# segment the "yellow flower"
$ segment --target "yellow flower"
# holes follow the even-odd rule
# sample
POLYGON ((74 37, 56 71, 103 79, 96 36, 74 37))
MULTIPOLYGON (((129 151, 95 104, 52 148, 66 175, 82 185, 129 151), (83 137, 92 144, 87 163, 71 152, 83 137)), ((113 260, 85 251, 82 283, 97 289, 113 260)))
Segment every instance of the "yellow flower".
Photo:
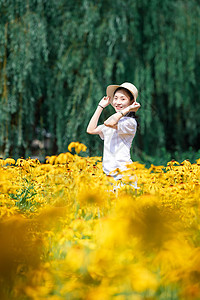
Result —
POLYGON ((46 162, 51 164, 55 164, 54 163, 56 159, 56 156, 46 156, 46 162))
POLYGON ((4 163, 7 164, 11 165, 15 165, 15 160, 12 158, 9 158, 5 159, 4 163))
POLYGON ((66 162, 65 158, 64 153, 62 153, 58 155, 55 160, 55 164, 62 164, 66 163, 66 162))
POLYGON ((73 147, 74 149, 75 147, 75 151, 78 155, 80 152, 80 151, 84 151, 85 152, 87 148, 84 144, 77 142, 71 142, 68 147, 68 149, 71 153, 73 147))
POLYGON ((151 168, 149 170, 150 172, 159 173, 163 173, 164 166, 160 165, 162 166, 155 166, 152 164, 151 163, 151 168))
POLYGON ((200 165, 200 158, 196 160, 197 164, 200 165))

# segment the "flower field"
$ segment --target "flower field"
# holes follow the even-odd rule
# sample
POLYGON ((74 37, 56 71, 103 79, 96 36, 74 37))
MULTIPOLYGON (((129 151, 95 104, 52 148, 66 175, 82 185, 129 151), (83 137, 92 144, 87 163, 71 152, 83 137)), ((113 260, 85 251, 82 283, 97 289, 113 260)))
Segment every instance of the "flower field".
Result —
POLYGON ((180 164, 175 161, 168 162, 167 166, 152 166, 148 169, 137 161, 131 164, 128 174, 124 173, 123 184, 117 184, 114 180, 103 173, 101 157, 81 157, 79 153, 86 150, 86 146, 78 142, 69 144, 68 152, 55 156, 47 157, 45 165, 34 159, 15 159, 9 158, 0 161, 0 299, 34 299, 42 299, 59 300, 64 299, 107 300, 112 299, 121 300, 164 299, 200 299, 200 159, 193 165, 187 159, 180 164), (131 178, 137 179, 139 188, 136 192, 131 185, 131 178), (71 154, 74 147, 76 154, 71 154))

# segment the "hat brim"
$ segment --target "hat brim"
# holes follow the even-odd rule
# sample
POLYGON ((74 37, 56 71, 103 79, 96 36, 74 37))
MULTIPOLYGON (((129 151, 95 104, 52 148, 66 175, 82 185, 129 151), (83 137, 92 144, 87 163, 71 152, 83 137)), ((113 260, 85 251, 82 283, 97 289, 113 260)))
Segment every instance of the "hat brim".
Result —
POLYGON ((108 95, 111 99, 112 101, 114 94, 115 90, 119 87, 121 86, 119 85, 109 85, 106 90, 107 97, 108 95))
POLYGON ((109 85, 106 90, 107 97, 108 95, 111 99, 112 102, 114 94, 114 93, 116 89, 120 87, 123 88, 127 89, 133 96, 135 102, 136 100, 135 96, 133 92, 127 88, 121 85, 109 85))

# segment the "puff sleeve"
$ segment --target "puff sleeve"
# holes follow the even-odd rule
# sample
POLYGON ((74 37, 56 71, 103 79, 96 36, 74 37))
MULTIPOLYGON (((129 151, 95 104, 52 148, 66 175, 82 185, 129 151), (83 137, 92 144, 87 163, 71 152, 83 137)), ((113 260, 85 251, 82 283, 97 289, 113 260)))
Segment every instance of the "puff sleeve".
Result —
POLYGON ((121 119, 120 120, 118 123, 118 130, 117 128, 118 134, 122 135, 126 135, 126 134, 135 136, 135 135, 137 128, 137 123, 135 119, 133 119, 135 118, 125 117, 121 119))

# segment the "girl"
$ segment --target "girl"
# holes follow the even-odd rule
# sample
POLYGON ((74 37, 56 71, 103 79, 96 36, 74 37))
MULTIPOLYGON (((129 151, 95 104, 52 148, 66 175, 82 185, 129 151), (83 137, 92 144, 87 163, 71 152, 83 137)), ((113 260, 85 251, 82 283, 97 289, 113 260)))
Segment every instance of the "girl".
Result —
POLYGON ((87 128, 87 133, 92 134, 98 134, 104 140, 103 163, 103 170, 107 175, 112 176, 117 180, 123 177, 115 170, 119 169, 121 171, 125 170, 127 163, 131 163, 130 152, 131 145, 134 137, 136 133, 137 125, 135 117, 135 112, 140 108, 140 104, 136 102, 138 94, 138 89, 132 84, 127 82, 120 85, 109 85, 106 92, 107 96, 102 98, 98 105, 97 109, 91 119, 87 128), (113 106, 116 112, 112 115, 105 121, 103 125, 97 125, 100 116, 104 108, 106 108, 110 104, 113 106))

